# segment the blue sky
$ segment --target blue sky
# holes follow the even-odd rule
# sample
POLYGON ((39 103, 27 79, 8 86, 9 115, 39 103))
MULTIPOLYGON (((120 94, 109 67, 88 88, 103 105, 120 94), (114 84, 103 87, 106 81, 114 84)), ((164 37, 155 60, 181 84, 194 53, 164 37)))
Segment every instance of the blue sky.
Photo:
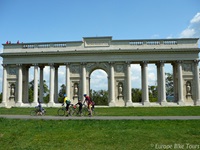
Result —
MULTIPOLYGON (((40 42, 63 41, 78 41, 82 40, 82 37, 101 36, 111 36, 115 39, 137 39, 168 38, 200 37, 200 0, 72 0, 4 0, 0 0, 0 43, 5 43, 7 40, 15 43, 18 39, 21 42, 40 42)), ((0 85, 2 85, 2 66, 0 68, 0 85)), ((103 72, 95 72, 94 76, 99 76, 103 72)), ((3 46, 0 45, 0 52, 3 53, 3 46)), ((155 74, 150 72, 149 74, 154 78, 155 74)), ((2 58, 0 58, 0 63, 2 64, 2 58)), ((135 83, 133 87, 137 85, 140 83, 135 83)), ((0 86, 0 93, 2 90, 2 86, 0 86)), ((63 73, 61 69, 60 71, 61 75, 63 73)), ((133 80, 138 77, 132 77, 133 80)), ((137 65, 135 70, 137 70, 137 65)))

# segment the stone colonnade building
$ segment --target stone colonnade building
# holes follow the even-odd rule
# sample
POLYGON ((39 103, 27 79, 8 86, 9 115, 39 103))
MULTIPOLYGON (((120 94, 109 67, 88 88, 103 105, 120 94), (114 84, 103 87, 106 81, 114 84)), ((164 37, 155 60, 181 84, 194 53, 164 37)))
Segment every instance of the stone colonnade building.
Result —
POLYGON ((165 63, 171 63, 173 67, 173 76, 175 100, 173 105, 186 105, 188 102, 192 105, 200 105, 200 94, 198 58, 199 51, 197 38, 165 39, 124 40, 112 40, 112 37, 108 36, 104 37, 86 37, 81 41, 59 42, 32 43, 4 44, 3 52, 0 56, 3 57, 3 95, 1 107, 24 107, 35 106, 39 100, 43 100, 43 70, 45 66, 50 66, 50 90, 49 103, 45 106, 50 107, 57 106, 58 90, 58 66, 65 66, 66 70, 65 78, 66 90, 67 96, 75 103, 79 98, 83 99, 83 94, 87 93, 88 95, 90 88, 90 74, 97 69, 102 69, 108 74, 108 94, 109 92, 108 103, 109 106, 132 106, 171 105, 166 100, 165 72, 164 67, 165 63), (131 82, 131 64, 140 64, 141 67, 142 103, 132 103, 131 82), (153 104, 149 102, 148 77, 148 64, 156 64, 157 70, 158 102, 153 104), (28 101, 29 67, 34 67, 34 101, 30 104, 28 101), (38 93, 38 86, 41 86, 40 90, 38 93))

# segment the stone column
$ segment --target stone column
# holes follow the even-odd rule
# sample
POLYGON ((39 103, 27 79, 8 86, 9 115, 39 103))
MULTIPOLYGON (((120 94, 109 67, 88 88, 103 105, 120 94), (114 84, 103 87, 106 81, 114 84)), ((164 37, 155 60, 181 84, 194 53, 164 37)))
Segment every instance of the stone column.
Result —
POLYGON ((38 101, 38 64, 34 64, 34 97, 33 106, 37 105, 38 101))
POLYGON ((60 66, 56 65, 55 68, 55 84, 54 89, 55 87, 54 92, 55 95, 54 96, 54 102, 58 102, 58 67, 60 66))
POLYGON ((174 97, 174 101, 172 102, 178 102, 178 87, 177 74, 177 63, 173 62, 175 63, 172 63, 173 69, 173 84, 174 88, 173 86, 174 97))
POLYGON ((70 90, 70 74, 69 63, 66 63, 66 93, 67 97, 71 99, 70 90))
POLYGON ((127 79, 126 77, 127 88, 125 89, 127 89, 126 93, 127 91, 127 97, 126 106, 133 106, 133 105, 131 97, 131 66, 130 62, 127 62, 127 73, 126 71, 127 75, 126 73, 127 79))
POLYGON ((166 91, 165 78, 164 63, 165 62, 161 61, 160 66, 160 76, 161 74, 160 79, 160 83, 161 87, 160 85, 161 92, 160 90, 161 94, 160 97, 161 95, 161 105, 167 105, 166 96, 166 91))
POLYGON ((84 96, 83 95, 85 94, 89 95, 89 93, 86 93, 86 66, 85 65, 87 64, 83 63, 82 64, 82 95, 81 96, 84 101, 84 96))
POLYGON ((7 107, 7 83, 8 85, 7 80, 7 65, 6 64, 2 64, 3 68, 3 77, 2 90, 3 90, 2 101, 1 106, 3 106, 7 107))
POLYGON ((43 72, 44 66, 40 66, 40 93, 39 98, 40 102, 43 102, 44 89, 44 85, 43 72))
POLYGON ((24 81, 23 88, 24 94, 23 98, 24 102, 29 103, 29 67, 31 66, 28 66, 24 67, 24 81))
POLYGON ((54 64, 50 64, 50 95, 49 99, 50 97, 48 105, 50 107, 54 106, 54 86, 55 72, 54 64))
POLYGON ((142 98, 143 105, 150 105, 149 101, 149 97, 148 84, 148 69, 147 71, 148 65, 146 61, 142 63, 142 85, 143 99, 142 98))
POLYGON ((156 63, 157 69, 157 93, 158 103, 162 102, 161 101, 161 86, 160 79, 161 81, 160 77, 161 73, 160 72, 160 62, 158 63, 156 63))
POLYGON ((114 81, 114 71, 113 62, 110 62, 110 79, 109 77, 110 81, 109 80, 110 84, 110 88, 109 97, 110 99, 109 106, 115 106, 116 105, 115 102, 115 98, 114 100, 115 96, 115 92, 114 81))
POLYGON ((180 105, 184 105, 183 92, 183 84, 182 69, 182 61, 178 61, 178 104, 180 105))
POLYGON ((194 76, 194 80, 196 85, 195 86, 195 93, 196 99, 194 100, 194 104, 199 106, 200 104, 200 90, 199 75, 199 65, 198 67, 199 60, 195 60, 194 63, 194 70, 195 68, 194 72, 195 72, 194 76))
POLYGON ((22 81, 23 83, 22 76, 22 64, 18 64, 18 96, 16 106, 22 106, 22 85, 23 87, 22 81))

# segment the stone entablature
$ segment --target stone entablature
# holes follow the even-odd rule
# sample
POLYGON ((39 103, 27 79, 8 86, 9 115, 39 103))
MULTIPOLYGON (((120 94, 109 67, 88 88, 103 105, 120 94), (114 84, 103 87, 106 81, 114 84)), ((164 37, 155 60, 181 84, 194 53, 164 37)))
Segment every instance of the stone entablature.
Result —
MULTIPOLYGON (((172 105, 171 103, 167 103, 165 89, 165 74, 164 67, 165 63, 171 63, 173 67, 175 102, 174 100, 173 105, 184 105, 188 103, 191 105, 200 105, 199 78, 199 66, 198 68, 199 57, 198 38, 176 39, 156 39, 134 40, 112 40, 112 37, 108 36, 106 37, 87 37, 83 38, 83 41, 59 42, 30 43, 14 44, 3 44, 4 47, 3 52, 0 56, 3 57, 3 100, 0 106, 4 106, 8 107, 13 106, 34 106, 37 102, 38 99, 42 99, 42 95, 38 93, 38 80, 43 81, 43 70, 45 66, 50 66, 50 95, 49 102, 46 106, 51 107, 56 106, 58 93, 54 91, 58 91, 58 66, 65 66, 66 70, 65 78, 66 92, 69 98, 76 102, 80 98, 82 99, 84 93, 89 93, 90 83, 90 74, 96 69, 102 69, 108 74, 108 91, 109 95, 108 106, 125 106, 152 105, 149 101, 148 86, 148 64, 156 64, 157 68, 158 102, 153 104, 154 105, 172 105), (142 98, 142 103, 138 104, 131 102, 131 80, 130 65, 132 64, 141 64, 142 98), (29 68, 34 65, 34 102, 31 104, 28 103, 28 98, 29 68)), ((39 82, 40 87, 43 87, 43 82, 39 82)), ((43 89, 39 92, 42 93, 43 89)))
POLYGON ((54 52, 61 51, 59 52, 66 51, 77 51, 92 50, 90 51, 97 50, 131 50, 133 51, 138 50, 142 51, 143 50, 154 49, 154 48, 160 51, 162 51, 166 49, 177 49, 198 48, 198 40, 197 38, 193 38, 187 39, 189 38, 177 39, 148 39, 142 40, 144 39, 138 40, 112 40, 112 37, 93 37, 89 38, 83 38, 83 41, 60 42, 48 42, 32 43, 10 44, 3 44, 4 48, 2 53, 21 53, 28 52, 26 53, 33 52, 54 52), (15 49, 15 51, 12 50, 15 49))

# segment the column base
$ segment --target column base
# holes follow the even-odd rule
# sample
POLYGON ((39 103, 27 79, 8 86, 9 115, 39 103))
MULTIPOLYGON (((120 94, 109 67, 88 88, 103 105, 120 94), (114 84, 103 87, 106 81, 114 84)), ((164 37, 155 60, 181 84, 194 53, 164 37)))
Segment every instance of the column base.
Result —
POLYGON ((145 106, 150 106, 150 102, 143 102, 142 104, 145 106))
POLYGON ((126 106, 133 106, 133 103, 131 101, 127 101, 129 102, 126 102, 126 106))
POLYGON ((0 102, 0 107, 6 107, 7 109, 7 103, 3 102, 1 104, 0 102))
POLYGON ((115 102, 111 102, 110 101, 109 106, 113 107, 111 106, 116 106, 115 102))
POLYGON ((167 106, 168 104, 165 100, 164 102, 160 102, 160 105, 163 106, 167 106))
POLYGON ((182 101, 178 101, 178 105, 183 106, 185 106, 185 103, 182 101))
POLYGON ((196 106, 200 106, 200 100, 198 100, 193 104, 196 106))
POLYGON ((16 107, 20 107, 24 104, 22 102, 18 102, 15 104, 16 107))
POLYGON ((47 107, 51 107, 55 106, 55 103, 51 102, 50 101, 47 105, 47 107))
POLYGON ((34 107, 38 105, 36 102, 34 102, 30 104, 32 105, 30 106, 34 107))

